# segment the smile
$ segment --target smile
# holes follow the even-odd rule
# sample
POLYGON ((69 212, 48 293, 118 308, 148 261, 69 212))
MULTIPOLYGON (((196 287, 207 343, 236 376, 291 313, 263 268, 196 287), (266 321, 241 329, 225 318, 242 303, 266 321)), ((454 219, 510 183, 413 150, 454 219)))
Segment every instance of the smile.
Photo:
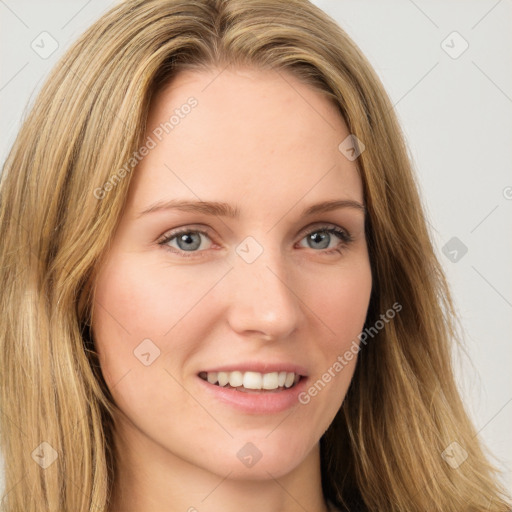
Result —
POLYGON ((237 390, 243 392, 279 392, 293 387, 301 380, 301 375, 296 373, 283 371, 279 372, 262 373, 251 371, 232 371, 228 372, 221 371, 217 372, 200 372, 199 377, 209 383, 220 387, 237 390))

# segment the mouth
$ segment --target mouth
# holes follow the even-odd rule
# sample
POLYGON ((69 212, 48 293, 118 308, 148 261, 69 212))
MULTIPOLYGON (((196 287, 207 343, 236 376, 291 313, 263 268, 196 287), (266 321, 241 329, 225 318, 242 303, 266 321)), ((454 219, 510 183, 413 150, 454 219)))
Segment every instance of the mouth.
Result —
POLYGON ((231 389, 245 393, 278 393, 295 387, 305 377, 295 372, 278 371, 267 373, 263 373, 251 371, 240 371, 236 370, 227 372, 223 371, 215 372, 200 372, 198 375, 201 379, 215 386, 222 388, 231 389))

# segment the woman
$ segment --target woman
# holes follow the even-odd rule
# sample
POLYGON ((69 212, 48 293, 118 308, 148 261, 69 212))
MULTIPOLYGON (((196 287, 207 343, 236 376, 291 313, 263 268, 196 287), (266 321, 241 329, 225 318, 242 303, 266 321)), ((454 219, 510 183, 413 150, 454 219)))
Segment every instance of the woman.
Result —
POLYGON ((0 220, 2 243, 2 445, 6 478, 4 511, 105 511, 244 510, 502 511, 510 510, 458 396, 450 364, 450 345, 455 338, 454 315, 447 285, 433 251, 404 143, 389 101, 369 64, 346 34, 321 11, 305 1, 248 0, 133 0, 120 4, 95 23, 65 55, 43 89, 8 158, 2 174, 0 220))

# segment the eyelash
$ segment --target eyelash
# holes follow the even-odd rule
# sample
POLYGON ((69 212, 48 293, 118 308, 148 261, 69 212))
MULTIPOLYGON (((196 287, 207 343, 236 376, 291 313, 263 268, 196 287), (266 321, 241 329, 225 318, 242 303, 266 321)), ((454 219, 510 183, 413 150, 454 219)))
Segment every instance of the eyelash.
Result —
MULTIPOLYGON (((322 225, 306 233, 301 239, 301 240, 315 233, 328 233, 337 236, 341 242, 340 246, 330 249, 325 249, 317 252, 325 254, 342 253, 342 249, 346 248, 353 240, 352 236, 345 230, 334 226, 330 225, 322 225)), ((191 251, 189 255, 186 251, 182 251, 168 245, 169 242, 180 235, 192 233, 199 233, 209 238, 210 238, 209 234, 204 230, 200 229, 195 229, 185 228, 164 235, 164 238, 158 241, 158 245, 162 246, 165 250, 169 250, 171 253, 180 255, 181 257, 192 258, 202 257, 202 254, 206 251, 191 251)))

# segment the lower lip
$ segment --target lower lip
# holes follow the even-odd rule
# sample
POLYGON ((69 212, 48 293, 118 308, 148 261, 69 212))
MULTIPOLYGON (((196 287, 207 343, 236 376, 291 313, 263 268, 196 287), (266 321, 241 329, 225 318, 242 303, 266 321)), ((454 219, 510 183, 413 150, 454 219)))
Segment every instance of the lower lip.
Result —
POLYGON ((300 403, 298 399, 298 395, 305 390, 307 378, 303 376, 297 384, 290 388, 286 388, 278 392, 247 393, 230 388, 225 388, 209 383, 198 376, 197 378, 205 392, 219 401, 235 408, 242 412, 256 414, 274 414, 282 412, 300 403))

